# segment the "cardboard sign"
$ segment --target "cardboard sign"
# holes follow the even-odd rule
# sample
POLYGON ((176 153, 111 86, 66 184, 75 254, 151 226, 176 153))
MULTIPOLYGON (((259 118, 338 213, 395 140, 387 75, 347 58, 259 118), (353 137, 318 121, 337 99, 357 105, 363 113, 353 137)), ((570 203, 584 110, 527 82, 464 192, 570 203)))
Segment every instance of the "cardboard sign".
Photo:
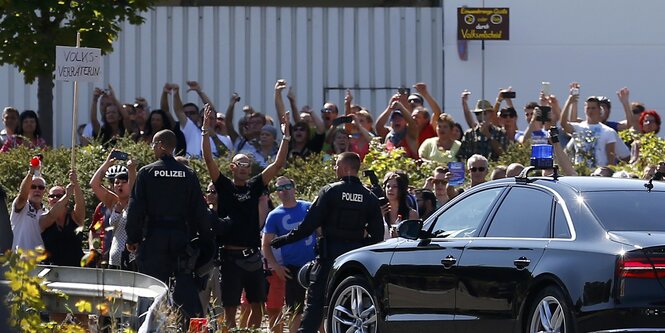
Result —
POLYGON ((93 48, 82 48, 62 46, 56 46, 56 58, 55 79, 59 81, 78 81, 97 82, 102 80, 101 61, 101 49, 93 48))
POLYGON ((458 7, 458 40, 509 40, 509 8, 476 8, 458 7))

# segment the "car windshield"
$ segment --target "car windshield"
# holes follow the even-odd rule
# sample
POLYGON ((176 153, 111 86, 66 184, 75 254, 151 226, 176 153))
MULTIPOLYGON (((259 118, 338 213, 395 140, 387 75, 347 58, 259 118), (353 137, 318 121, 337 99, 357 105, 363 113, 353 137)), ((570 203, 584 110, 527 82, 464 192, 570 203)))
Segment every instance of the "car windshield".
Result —
POLYGON ((665 223, 663 223, 663 216, 665 216, 665 192, 659 192, 655 191, 649 192, 645 191, 614 191, 592 192, 584 192, 582 196, 584 200, 599 219, 601 223, 607 231, 665 231, 665 223))

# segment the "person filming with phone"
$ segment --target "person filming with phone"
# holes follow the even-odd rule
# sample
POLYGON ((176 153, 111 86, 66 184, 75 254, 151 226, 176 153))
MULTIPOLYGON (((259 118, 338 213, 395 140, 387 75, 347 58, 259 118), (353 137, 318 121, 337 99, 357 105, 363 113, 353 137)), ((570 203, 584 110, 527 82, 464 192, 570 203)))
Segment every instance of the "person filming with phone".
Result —
POLYGON ((506 148, 506 135, 503 129, 492 124, 493 117, 495 117, 494 109, 490 102, 486 100, 478 100, 473 111, 477 120, 477 124, 465 132, 463 137, 461 146, 457 155, 459 160, 465 160, 475 154, 479 154, 489 159, 496 161, 506 148))

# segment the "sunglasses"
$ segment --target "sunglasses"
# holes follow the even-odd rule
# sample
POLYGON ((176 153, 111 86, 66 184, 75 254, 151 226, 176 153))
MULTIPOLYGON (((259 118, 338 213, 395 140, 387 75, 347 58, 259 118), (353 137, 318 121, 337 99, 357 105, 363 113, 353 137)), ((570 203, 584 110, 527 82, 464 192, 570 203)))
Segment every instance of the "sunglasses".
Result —
POLYGON ((218 193, 214 190, 206 190, 205 192, 208 194, 215 194, 218 193))
POLYGON ((151 149, 153 149, 157 146, 156 145, 161 143, 161 141, 153 141, 155 142, 151 142, 150 145, 151 149))
POLYGON ((289 184, 285 184, 278 186, 277 186, 275 190, 279 192, 279 191, 290 190, 294 188, 294 185, 291 183, 287 183, 289 184))
POLYGON ((31 189, 33 190, 38 189, 43 191, 44 189, 45 191, 45 186, 41 185, 31 185, 31 189))
POLYGON ((645 110, 639 109, 634 109, 633 108, 632 113, 636 115, 640 114, 645 110))
POLYGON ((436 179, 432 182, 436 185, 442 185, 447 184, 447 180, 443 179, 436 179))
POLYGON ((506 118, 514 118, 517 116, 514 114, 508 114, 502 113, 504 114, 500 114, 500 117, 505 119, 506 118))
POLYGON ((52 194, 48 195, 48 197, 49 199, 58 198, 58 199, 63 197, 65 195, 63 194, 52 194))
POLYGON ((183 113, 188 116, 198 114, 198 112, 194 111, 186 111, 183 113))
POLYGON ((294 128, 294 132, 300 131, 305 132, 307 131, 307 129, 302 127, 297 127, 299 128, 294 128))
POLYGON ((239 167, 245 168, 250 167, 251 164, 248 162, 234 162, 235 165, 239 167))
POLYGON ((470 170, 472 172, 482 172, 486 171, 486 167, 471 167, 470 170))
POLYGON ((409 99, 408 102, 411 103, 416 103, 420 104, 421 103, 419 99, 409 99))
POLYGON ((321 109, 321 113, 333 113, 334 111, 334 110, 326 108, 327 109, 321 109))

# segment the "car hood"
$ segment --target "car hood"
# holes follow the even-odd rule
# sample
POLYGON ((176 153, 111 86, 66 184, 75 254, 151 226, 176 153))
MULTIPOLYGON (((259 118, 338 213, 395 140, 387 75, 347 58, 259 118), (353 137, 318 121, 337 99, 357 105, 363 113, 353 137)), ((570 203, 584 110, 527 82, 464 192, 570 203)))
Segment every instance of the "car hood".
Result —
POLYGON ((608 234, 608 238, 616 242, 632 246, 641 248, 645 248, 665 246, 665 232, 639 231, 610 231, 608 234))

